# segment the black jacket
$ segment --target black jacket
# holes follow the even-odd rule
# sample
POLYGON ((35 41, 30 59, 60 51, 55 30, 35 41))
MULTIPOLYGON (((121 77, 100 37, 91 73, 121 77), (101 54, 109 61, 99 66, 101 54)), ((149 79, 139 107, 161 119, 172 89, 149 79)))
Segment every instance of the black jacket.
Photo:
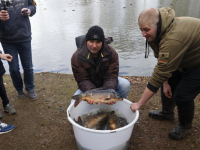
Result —
MULTIPOLYGON (((21 10, 22 8, 26 8, 30 9, 31 13, 30 17, 31 16, 33 16, 36 12, 36 6, 33 6, 33 0, 11 0, 11 2, 10 6, 7 11, 8 11, 9 15, 10 18, 8 20, 4 21, 0 20, 0 42, 9 43, 14 43, 30 41, 31 39, 31 27, 29 17, 25 18, 27 17, 21 15, 21 10)), ((3 4, 1 3, 0 3, 0 10, 4 9, 3 8, 3 4)))

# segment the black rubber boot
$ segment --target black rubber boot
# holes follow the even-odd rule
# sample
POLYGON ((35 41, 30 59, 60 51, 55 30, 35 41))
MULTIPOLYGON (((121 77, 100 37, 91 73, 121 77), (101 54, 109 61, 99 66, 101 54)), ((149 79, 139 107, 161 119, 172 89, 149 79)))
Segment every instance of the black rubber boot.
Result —
POLYGON ((173 139, 174 140, 179 140, 183 139, 189 134, 192 132, 192 125, 184 126, 182 126, 178 125, 178 126, 172 129, 169 133, 169 138, 173 139))
POLYGON ((184 139, 186 136, 192 132, 192 122, 194 114, 194 101, 192 102, 188 102, 184 104, 178 105, 177 104, 178 109, 179 123, 180 124, 169 132, 169 136, 171 139, 178 140, 184 139))
POLYGON ((149 113, 149 117, 156 119, 161 119, 174 120, 174 112, 175 104, 173 99, 170 99, 166 97, 165 96, 163 92, 162 93, 163 89, 161 86, 161 94, 162 106, 162 110, 160 111, 155 111, 151 110, 149 113))
POLYGON ((160 111, 155 111, 151 110, 149 113, 149 117, 153 118, 154 119, 163 119, 170 120, 174 120, 174 113, 173 112, 171 113, 160 111))

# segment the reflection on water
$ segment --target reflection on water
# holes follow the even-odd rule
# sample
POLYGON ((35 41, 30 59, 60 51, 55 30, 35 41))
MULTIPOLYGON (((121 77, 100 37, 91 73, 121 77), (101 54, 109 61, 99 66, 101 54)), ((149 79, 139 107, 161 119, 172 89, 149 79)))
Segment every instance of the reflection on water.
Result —
MULTIPOLYGON (((49 1, 37 0, 37 14, 31 18, 32 32, 32 40, 33 62, 35 72, 55 72, 72 74, 71 67, 71 57, 76 48, 75 41, 75 37, 85 34, 90 27, 94 25, 98 25, 102 27, 106 36, 112 36, 114 40, 112 47, 114 47, 119 54, 120 68, 120 75, 135 76, 150 76, 156 63, 156 60, 153 55, 152 50, 148 59, 144 59, 145 41, 141 34, 137 24, 137 19, 141 11, 146 8, 151 7, 159 8, 162 7, 170 7, 176 10, 176 16, 183 16, 200 17, 200 1, 196 0, 133 0, 60 0, 53 0, 49 1)), ((4 62, 8 74, 8 62, 4 62)))

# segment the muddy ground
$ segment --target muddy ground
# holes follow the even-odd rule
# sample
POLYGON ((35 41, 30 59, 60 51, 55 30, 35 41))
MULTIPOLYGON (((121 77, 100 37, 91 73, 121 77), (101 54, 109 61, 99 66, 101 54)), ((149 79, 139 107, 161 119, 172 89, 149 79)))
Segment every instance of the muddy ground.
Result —
MULTIPOLYGON (((0 149, 3 150, 76 150, 77 148, 73 131, 72 126, 67 119, 66 110, 70 103, 71 97, 77 89, 76 83, 72 75, 53 73, 35 73, 35 79, 36 91, 38 95, 38 99, 35 101, 31 100, 27 97, 23 99, 18 99, 17 94, 13 86, 9 75, 4 75, 4 81, 11 106, 16 109, 17 113, 16 115, 11 116, 3 112, 2 104, 0 108, 4 116, 1 121, 6 123, 15 125, 15 129, 9 133, 0 135, 0 149)), ((150 109, 160 109, 161 105, 159 92, 139 110, 140 116, 137 122, 134 126, 129 146, 129 150, 165 150, 172 149, 179 150, 200 149, 200 96, 195 99, 195 103, 196 107, 193 125, 193 133, 186 138, 179 141, 168 139, 168 132, 177 125, 178 121, 176 110, 174 121, 161 121, 152 119, 147 116, 150 109)), ((148 80, 148 77, 126 77, 131 83, 131 89, 127 99, 133 102, 137 102, 142 94, 148 80)))

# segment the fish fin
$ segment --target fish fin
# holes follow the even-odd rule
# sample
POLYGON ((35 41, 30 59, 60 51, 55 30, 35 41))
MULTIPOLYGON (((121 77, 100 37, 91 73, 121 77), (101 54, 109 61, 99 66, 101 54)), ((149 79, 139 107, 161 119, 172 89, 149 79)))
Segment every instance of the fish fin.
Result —
POLYGON ((74 107, 75 107, 82 101, 80 100, 76 100, 74 103, 74 107))
POLYGON ((110 94, 109 96, 105 97, 104 100, 110 100, 111 98, 110 94))
POLYGON ((110 113, 111 115, 115 115, 115 111, 111 111, 110 113))
POLYGON ((78 121, 82 123, 82 120, 80 116, 78 117, 78 121))
POLYGON ((79 95, 75 95, 71 97, 72 99, 77 100, 81 99, 82 98, 81 94, 77 94, 79 95))
POLYGON ((72 99, 76 100, 74 103, 74 107, 75 107, 81 102, 82 98, 81 94, 77 95, 75 95, 71 97, 72 99))
POLYGON ((80 125, 83 126, 83 122, 80 116, 79 116, 76 122, 75 118, 74 120, 75 122, 80 125))

